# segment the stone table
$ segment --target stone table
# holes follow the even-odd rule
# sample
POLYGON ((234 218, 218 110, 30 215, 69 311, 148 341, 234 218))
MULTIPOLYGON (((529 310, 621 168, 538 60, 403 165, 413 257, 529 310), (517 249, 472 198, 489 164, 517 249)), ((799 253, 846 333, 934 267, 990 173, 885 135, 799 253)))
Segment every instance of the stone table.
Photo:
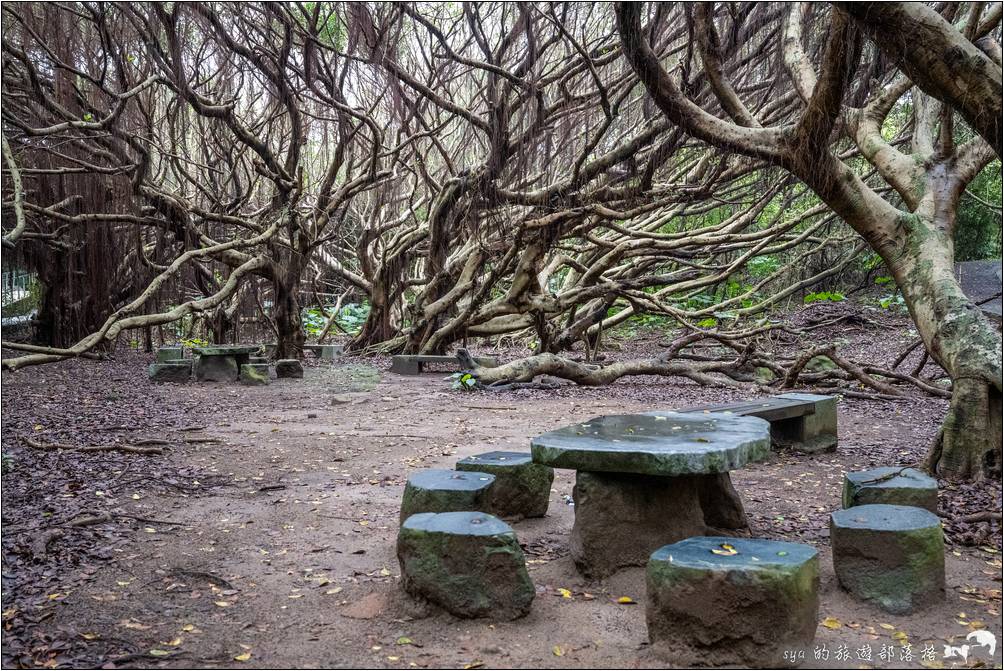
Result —
POLYGON ((229 382, 236 382, 239 377, 241 365, 250 363, 250 357, 261 349, 261 345, 226 346, 218 345, 202 347, 195 347, 191 349, 197 357, 195 365, 195 376, 198 381, 229 382))
POLYGON ((770 424, 761 418, 724 415, 666 412, 657 414, 604 416, 543 434, 531 440, 533 462, 552 467, 577 470, 574 490, 575 520, 570 540, 571 555, 580 571, 588 577, 602 578, 626 566, 643 566, 656 548, 690 537, 744 529, 748 526, 742 503, 731 482, 728 472, 767 457, 770 450, 770 424))

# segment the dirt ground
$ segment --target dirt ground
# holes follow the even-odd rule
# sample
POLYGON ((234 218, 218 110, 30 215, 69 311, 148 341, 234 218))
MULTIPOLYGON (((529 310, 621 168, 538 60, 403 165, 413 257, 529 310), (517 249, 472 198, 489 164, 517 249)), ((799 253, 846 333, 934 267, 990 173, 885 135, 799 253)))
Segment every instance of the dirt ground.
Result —
MULTIPOLYGON (((573 471, 557 471, 547 517, 514 523, 538 591, 530 616, 514 622, 462 621, 411 600, 402 593, 394 550, 399 502, 408 473, 419 468, 450 468, 459 458, 495 449, 527 451, 532 435, 599 415, 669 408, 748 397, 756 391, 711 389, 675 380, 635 378, 604 388, 496 393, 452 391, 440 372, 409 378, 388 373, 387 359, 310 363, 303 380, 274 380, 267 388, 220 385, 149 385, 143 368, 151 356, 138 354, 101 364, 75 361, 4 377, 4 541, 4 666, 475 668, 479 667, 656 668, 673 664, 652 654, 646 641, 644 569, 625 570, 600 583, 582 580, 568 555, 573 471), (171 443, 163 456, 45 452, 43 465, 17 439, 26 435, 57 442, 71 433, 86 443, 158 438, 171 443), (89 510, 113 512, 112 523, 67 529, 40 552, 30 549, 48 523, 89 510), (100 366, 104 372, 98 387, 81 382, 100 366), (625 595, 637 603, 617 603, 625 595)), ((836 453, 814 456, 777 451, 768 460, 732 474, 745 503, 754 535, 809 543, 819 550, 822 571, 817 649, 805 651, 804 668, 953 668, 942 656, 945 644, 960 645, 969 630, 985 627, 1001 638, 1001 564, 999 527, 980 545, 949 544, 945 602, 907 618, 892 616, 854 601, 836 585, 828 542, 828 514, 839 507, 843 472, 879 465, 913 464, 923 455, 943 416, 945 401, 917 395, 898 402, 845 399, 840 402, 840 444, 836 453)), ((999 507, 999 487, 960 492, 999 507)), ((942 489, 945 501, 958 490, 942 489)), ((968 666, 989 663, 976 656, 968 666)), ((989 665, 1000 666, 1001 650, 989 665)))

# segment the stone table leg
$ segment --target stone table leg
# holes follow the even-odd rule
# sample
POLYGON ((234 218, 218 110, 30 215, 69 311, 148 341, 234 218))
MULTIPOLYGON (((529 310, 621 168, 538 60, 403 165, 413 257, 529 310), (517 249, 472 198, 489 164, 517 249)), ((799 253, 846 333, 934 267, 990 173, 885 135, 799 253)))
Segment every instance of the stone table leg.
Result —
POLYGON ((603 578, 626 566, 644 566, 653 551, 664 545, 707 533, 746 527, 745 512, 727 474, 668 477, 635 474, 577 471, 574 490, 575 520, 570 539, 571 555, 581 573, 590 578, 603 578))
POLYGON ((236 382, 239 377, 239 368, 236 357, 229 355, 201 355, 196 359, 195 372, 196 379, 201 382, 236 382))

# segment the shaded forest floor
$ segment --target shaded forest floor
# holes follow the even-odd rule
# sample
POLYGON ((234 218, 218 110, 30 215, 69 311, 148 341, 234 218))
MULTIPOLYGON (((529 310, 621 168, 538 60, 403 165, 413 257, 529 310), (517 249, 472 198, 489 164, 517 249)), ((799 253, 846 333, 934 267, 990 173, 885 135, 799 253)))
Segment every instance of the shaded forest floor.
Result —
MULTIPOLYGON (((515 622, 462 621, 413 601, 402 594, 394 549, 399 501, 407 474, 415 468, 449 468, 460 458, 492 449, 527 450, 532 435, 595 416, 749 398, 763 392, 702 387, 678 379, 628 378, 608 387, 498 393, 452 391, 439 373, 407 378, 388 373, 387 358, 308 361, 304 380, 275 380, 267 387, 149 384, 144 371, 151 355, 121 353, 111 362, 72 361, 5 375, 3 382, 3 666, 328 667, 666 667, 649 652, 646 640, 643 568, 626 570, 601 583, 582 580, 568 555, 567 541, 573 520, 571 471, 557 471, 547 518, 514 523, 539 592, 529 617, 515 622), (150 439, 168 442, 161 455, 28 448, 25 437, 39 444, 104 445, 150 439), (111 520, 87 526, 70 526, 82 516, 108 515, 111 520), (638 605, 616 603, 629 595, 638 605)), ((840 445, 836 453, 812 457, 779 450, 764 462, 732 474, 757 536, 807 542, 821 551, 821 603, 816 644, 828 648, 828 659, 806 660, 807 667, 939 668, 945 643, 959 644, 969 630, 985 626, 1001 638, 1001 530, 996 524, 960 524, 957 516, 1001 507, 999 484, 942 487, 941 508, 948 530, 946 600, 913 616, 895 617, 856 603, 838 589, 831 566, 827 514, 839 507, 842 473, 878 465, 912 465, 922 458, 944 414, 946 401, 911 392, 910 398, 890 402, 845 398, 840 403, 840 445), (894 646, 895 660, 880 659, 884 646, 894 646), (924 646, 934 646, 934 661, 921 660, 924 646), (845 644, 851 660, 839 661, 835 652, 845 644), (908 640, 913 660, 901 659, 908 640), (864 645, 871 648, 871 661, 862 659, 864 645)), ((844 354, 888 366, 913 338, 906 318, 883 315, 879 322, 838 323, 811 335, 816 342, 839 341, 844 354)), ((658 348, 659 336, 640 332, 610 357, 637 356, 658 348)))

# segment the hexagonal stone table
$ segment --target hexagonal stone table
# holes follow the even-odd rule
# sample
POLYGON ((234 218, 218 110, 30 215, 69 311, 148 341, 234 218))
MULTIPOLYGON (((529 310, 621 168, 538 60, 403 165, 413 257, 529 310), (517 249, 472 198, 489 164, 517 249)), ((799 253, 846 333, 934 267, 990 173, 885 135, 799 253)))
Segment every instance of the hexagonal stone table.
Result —
POLYGON ((748 666, 752 668, 771 668, 792 664, 783 656, 786 650, 802 650, 811 647, 818 621, 819 560, 816 550, 807 545, 758 539, 719 537, 696 537, 663 547, 652 553, 646 571, 647 594, 646 617, 650 639, 655 651, 681 666, 748 666))
POLYGON ((747 527, 745 511, 727 473, 768 456, 770 448, 770 424, 756 417, 665 412, 657 414, 604 416, 547 433, 531 440, 531 453, 536 464, 577 470, 574 490, 575 520, 570 540, 571 555, 580 571, 588 577, 605 577, 623 567, 645 565, 652 551, 668 543, 713 532, 722 533, 747 527))
POLYGON ((490 491, 496 477, 487 473, 474 471, 464 472, 441 469, 425 469, 411 474, 408 478, 403 495, 400 512, 400 522, 404 521, 413 514, 431 512, 435 513, 464 511, 489 512, 491 503, 490 491))
POLYGON ((936 514, 938 506, 938 485, 936 480, 923 472, 913 468, 897 467, 880 467, 869 470, 845 473, 842 497, 842 507, 847 508, 858 505, 877 504, 887 504, 922 507, 936 514))
POLYGON ((939 517, 923 508, 883 504, 867 504, 844 509, 831 514, 830 531, 834 567, 839 584, 856 597, 869 602, 888 612, 900 615, 910 613, 944 599, 945 571, 943 532, 939 517))
POLYGON ((533 463, 530 453, 492 451, 459 460, 456 464, 457 471, 478 471, 488 473, 496 477, 491 494, 491 514, 506 518, 520 518, 543 517, 547 511, 554 472, 552 468, 533 463))
POLYGON ((491 514, 469 512, 421 513, 407 517, 398 532, 397 555, 401 567, 403 588, 409 593, 437 604, 456 616, 468 618, 483 617, 510 620, 528 614, 535 594, 535 587, 527 572, 524 555, 512 528, 491 514))

